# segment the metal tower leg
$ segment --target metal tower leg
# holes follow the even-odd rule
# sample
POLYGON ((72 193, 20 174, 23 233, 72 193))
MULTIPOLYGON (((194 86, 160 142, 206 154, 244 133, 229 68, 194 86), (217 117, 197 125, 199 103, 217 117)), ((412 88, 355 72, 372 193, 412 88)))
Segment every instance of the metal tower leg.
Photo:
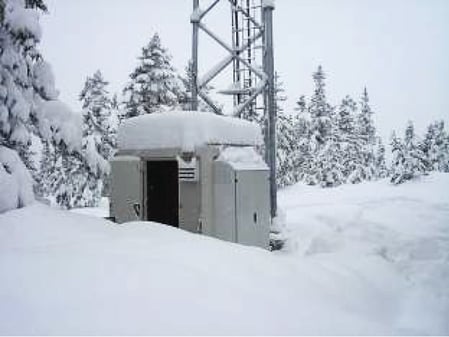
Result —
POLYGON ((267 76, 267 87, 265 91, 265 115, 268 120, 265 139, 266 151, 266 160, 270 168, 270 190, 271 212, 271 217, 274 218, 277 213, 277 196, 276 173, 276 112, 274 86, 274 66, 272 17, 273 19, 274 2, 270 1, 263 1, 263 18, 265 30, 264 40, 265 46, 263 61, 264 72, 267 76))
POLYGON ((192 71, 191 69, 192 76, 190 85, 191 89, 191 110, 195 111, 198 110, 198 88, 197 83, 198 83, 197 79, 198 69, 198 44, 199 22, 199 0, 193 0, 193 13, 191 17, 192 29, 193 29, 192 34, 192 60, 191 58, 192 66, 192 71))

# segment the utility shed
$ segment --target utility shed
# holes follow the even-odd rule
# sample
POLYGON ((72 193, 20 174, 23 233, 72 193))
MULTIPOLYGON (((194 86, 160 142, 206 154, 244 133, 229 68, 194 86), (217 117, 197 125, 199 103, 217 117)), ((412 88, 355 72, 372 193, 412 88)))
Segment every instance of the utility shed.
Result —
POLYGON ((111 216, 119 223, 138 220, 159 222, 193 232, 201 233, 234 242, 268 248, 270 219, 269 208, 269 174, 267 166, 255 149, 262 144, 261 131, 257 124, 235 118, 215 115, 211 113, 190 111, 175 111, 139 116, 126 120, 118 130, 118 144, 119 150, 111 162, 112 179, 111 206, 111 216))

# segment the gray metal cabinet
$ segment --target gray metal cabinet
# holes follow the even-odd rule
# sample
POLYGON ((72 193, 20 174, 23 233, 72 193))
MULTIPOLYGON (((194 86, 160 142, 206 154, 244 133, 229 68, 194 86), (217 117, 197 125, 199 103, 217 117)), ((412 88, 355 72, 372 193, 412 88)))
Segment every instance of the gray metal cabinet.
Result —
POLYGON ((236 200, 235 195, 236 190, 235 187, 235 172, 231 166, 227 163, 218 161, 214 163, 214 178, 213 201, 214 227, 213 231, 215 236, 221 239, 234 242, 237 242, 236 216, 235 212, 236 212, 235 204, 236 200))
POLYGON ((222 239, 247 245, 256 246, 267 248, 269 244, 269 229, 270 225, 268 180, 269 178, 269 173, 267 169, 249 169, 234 167, 230 163, 218 161, 214 163, 214 212, 215 236, 222 239))
POLYGON ((111 173, 112 177, 111 196, 111 203, 110 207, 111 215, 117 223, 140 220, 143 213, 142 205, 143 185, 143 168, 141 159, 139 157, 129 156, 119 156, 111 159, 111 173))

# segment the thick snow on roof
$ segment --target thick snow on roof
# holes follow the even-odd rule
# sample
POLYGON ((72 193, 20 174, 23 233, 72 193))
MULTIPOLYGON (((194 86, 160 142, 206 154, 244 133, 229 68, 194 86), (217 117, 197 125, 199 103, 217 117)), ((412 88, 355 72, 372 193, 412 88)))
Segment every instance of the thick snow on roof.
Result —
POLYGON ((120 127, 118 133, 118 143, 119 149, 124 150, 160 149, 169 148, 180 148, 185 151, 193 151, 196 146, 207 144, 257 145, 262 144, 262 137, 260 129, 258 125, 241 119, 223 116, 219 116, 209 112, 187 111, 172 111, 170 112, 148 114, 128 119, 120 127))
POLYGON ((257 153, 253 147, 227 147, 222 151, 217 159, 219 161, 224 161, 228 163, 233 167, 237 169, 244 170, 268 170, 268 168, 261 156, 257 153))

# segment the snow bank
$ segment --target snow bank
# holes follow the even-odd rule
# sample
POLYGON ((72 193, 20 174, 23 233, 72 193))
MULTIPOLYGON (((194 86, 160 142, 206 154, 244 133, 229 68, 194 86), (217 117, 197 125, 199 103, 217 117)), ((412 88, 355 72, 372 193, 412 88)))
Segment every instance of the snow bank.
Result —
POLYGON ((33 183, 30 173, 25 166, 16 152, 6 147, 0 146, 0 213, 13 209, 31 204, 34 200, 33 183))
POLYGON ((73 112, 66 104, 58 100, 53 100, 49 101, 42 101, 39 106, 38 110, 41 133, 48 139, 49 139, 53 136, 56 142, 64 141, 70 151, 81 149, 82 127, 82 118, 81 114, 73 112))
POLYGON ((262 143, 262 138, 260 128, 254 123, 235 118, 222 116, 207 112, 185 111, 171 111, 173 112, 156 113, 144 115, 128 119, 120 127, 118 133, 118 143, 119 149, 124 150, 156 149, 165 148, 180 148, 186 151, 193 151, 196 146, 207 144, 258 145, 262 143))
POLYGON ((267 170, 268 168, 261 156, 257 153, 253 147, 227 147, 222 151, 216 161, 223 161, 228 163, 237 169, 258 170, 267 170))
MULTIPOLYGON (((390 299, 385 298, 384 306, 386 315, 390 315, 405 334, 416 334, 447 335, 449 331, 449 230, 449 173, 433 173, 415 181, 408 182, 400 186, 394 186, 387 180, 351 185, 345 185, 330 189, 323 189, 299 184, 285 189, 279 195, 279 201, 287 215, 287 229, 283 236, 288 237, 287 245, 297 258, 327 265, 340 273, 353 273, 365 278, 366 282, 374 282, 378 279, 394 276, 403 283, 400 287, 394 283, 384 285, 387 292, 396 288, 390 299), (359 264, 354 264, 355 260, 366 261, 364 265, 372 270, 368 273, 360 269, 359 264), (389 269, 387 276, 384 271, 376 269, 376 264, 382 263, 389 269)), ((367 300, 367 308, 371 308, 374 298, 367 300)), ((387 334, 402 334, 390 332, 387 334)))
POLYGON ((276 335, 448 335, 449 292, 447 281, 449 277, 449 199, 449 175, 440 174, 396 187, 383 181, 328 189, 297 185, 279 192, 280 205, 286 212, 290 250, 271 253, 262 249, 237 245, 153 223, 136 222, 118 225, 97 218, 56 210, 37 204, 0 215, 0 335, 276 335))

